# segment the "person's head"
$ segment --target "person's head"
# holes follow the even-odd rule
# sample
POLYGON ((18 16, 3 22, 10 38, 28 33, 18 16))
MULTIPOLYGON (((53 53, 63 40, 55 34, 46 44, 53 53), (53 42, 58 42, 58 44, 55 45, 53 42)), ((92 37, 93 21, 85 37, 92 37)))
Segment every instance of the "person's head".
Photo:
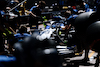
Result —
POLYGON ((39 1, 39 8, 43 9, 44 8, 46 4, 45 1, 41 1, 43 0, 39 1))
POLYGON ((21 33, 26 33, 27 32, 27 28, 25 26, 21 26, 19 30, 19 33, 23 34, 21 33))
POLYGON ((71 11, 66 11, 64 14, 67 19, 71 14, 71 11))

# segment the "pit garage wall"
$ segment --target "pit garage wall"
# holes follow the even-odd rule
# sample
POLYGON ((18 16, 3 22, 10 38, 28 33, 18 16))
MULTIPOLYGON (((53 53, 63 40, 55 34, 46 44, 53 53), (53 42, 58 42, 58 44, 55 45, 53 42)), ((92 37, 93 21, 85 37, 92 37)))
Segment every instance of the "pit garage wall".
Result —
MULTIPOLYGON (((76 4, 76 1, 83 1, 81 0, 44 0, 48 6, 50 6, 54 3, 57 2, 60 6, 64 5, 68 5, 66 6, 71 5, 72 5, 72 6, 76 4)), ((29 9, 33 6, 31 5, 35 5, 35 2, 38 2, 40 0, 27 0, 26 8, 29 9)))

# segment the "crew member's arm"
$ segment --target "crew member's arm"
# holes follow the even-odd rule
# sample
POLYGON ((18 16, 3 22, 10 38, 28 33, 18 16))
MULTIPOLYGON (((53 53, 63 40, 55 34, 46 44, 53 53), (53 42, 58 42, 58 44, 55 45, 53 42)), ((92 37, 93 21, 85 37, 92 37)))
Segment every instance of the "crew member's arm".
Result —
POLYGON ((37 16, 30 11, 29 13, 33 16, 35 17, 37 16))
POLYGON ((32 12, 33 9, 37 7, 38 6, 34 6, 30 9, 29 14, 30 14, 35 17, 37 16, 33 13, 32 12))

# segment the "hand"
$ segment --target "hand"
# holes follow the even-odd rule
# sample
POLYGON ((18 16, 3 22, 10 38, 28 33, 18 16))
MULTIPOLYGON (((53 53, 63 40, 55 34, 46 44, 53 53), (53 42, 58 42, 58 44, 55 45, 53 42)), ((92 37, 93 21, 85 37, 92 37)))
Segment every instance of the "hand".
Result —
POLYGON ((36 16, 36 18, 41 19, 41 17, 40 16, 36 16))
POLYGON ((40 16, 37 16, 35 17, 41 21, 45 20, 40 16))

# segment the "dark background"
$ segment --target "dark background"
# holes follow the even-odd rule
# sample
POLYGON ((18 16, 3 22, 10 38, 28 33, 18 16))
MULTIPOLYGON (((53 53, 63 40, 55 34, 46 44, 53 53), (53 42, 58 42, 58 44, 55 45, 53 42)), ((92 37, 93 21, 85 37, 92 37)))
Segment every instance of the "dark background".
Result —
MULTIPOLYGON (((33 6, 31 5, 34 5, 34 3, 40 1, 38 0, 27 0, 26 8, 29 9, 33 6)), ((53 5, 51 4, 58 1, 56 0, 43 0, 47 3, 46 4, 50 6, 51 5, 53 5)))

